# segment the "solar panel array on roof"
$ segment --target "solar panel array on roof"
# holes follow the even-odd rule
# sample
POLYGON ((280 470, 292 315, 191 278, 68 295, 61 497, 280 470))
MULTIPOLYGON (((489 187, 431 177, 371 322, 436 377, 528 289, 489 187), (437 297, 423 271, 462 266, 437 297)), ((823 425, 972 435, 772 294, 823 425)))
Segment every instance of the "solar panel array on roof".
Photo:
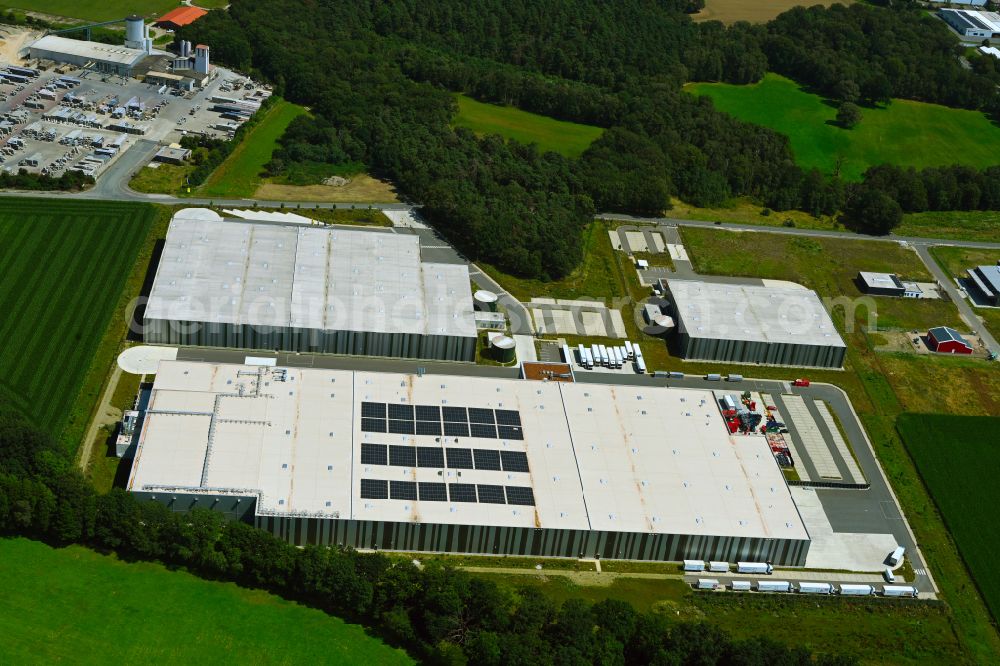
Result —
POLYGON ((532 487, 512 486, 506 486, 506 496, 508 504, 517 505, 535 505, 532 487))
POLYGON ((479 449, 474 449, 475 468, 481 470, 501 471, 501 467, 500 452, 495 450, 479 449))
POLYGON ((387 425, 385 419, 363 418, 361 420, 361 428, 363 432, 374 433, 383 433, 387 432, 387 425))
POLYGON ((516 410, 495 410, 486 408, 397 404, 361 402, 362 432, 386 432, 394 434, 413 434, 425 436, 472 437, 491 439, 524 440, 520 415, 516 410))
POLYGON ((369 479, 360 479, 360 495, 362 499, 389 499, 388 484, 387 480, 369 479))
POLYGON ((418 487, 420 501, 447 501, 446 483, 433 482, 419 482, 418 487))
POLYGON ((416 467, 416 447, 410 446, 391 445, 389 448, 389 463, 391 466, 416 467))
POLYGON ((528 461, 526 453, 518 451, 500 451, 503 470, 509 472, 520 472, 529 473, 528 461))
POLYGON ((479 503, 506 504, 503 487, 499 485, 479 484, 477 487, 479 503))
POLYGON ((382 444, 362 443, 361 448, 361 463, 364 465, 388 465, 388 459, 387 446, 382 444))
POLYGON ((435 447, 417 447, 417 466, 423 468, 444 468, 444 454, 443 449, 435 447))
POLYGON ((392 480, 389 485, 390 495, 390 499, 403 500, 417 500, 417 486, 416 482, 410 481, 400 481, 392 480))
POLYGON ((448 485, 449 500, 455 502, 464 502, 473 503, 477 502, 475 484, 462 484, 454 483, 448 485))
POLYGON ((474 469, 472 450, 468 448, 463 448, 449 447, 446 449, 447 455, 447 466, 454 469, 474 469))

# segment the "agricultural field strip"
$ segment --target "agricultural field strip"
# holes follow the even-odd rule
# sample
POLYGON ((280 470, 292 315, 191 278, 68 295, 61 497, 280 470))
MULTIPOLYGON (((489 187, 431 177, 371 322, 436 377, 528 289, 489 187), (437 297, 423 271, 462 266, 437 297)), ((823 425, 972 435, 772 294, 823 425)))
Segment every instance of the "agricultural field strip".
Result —
POLYGON ((801 439, 807 453, 821 478, 841 480, 842 476, 821 431, 809 411, 802 397, 794 394, 785 394, 780 397, 786 408, 787 416, 792 422, 796 432, 801 439))
POLYGON ((847 468, 853 482, 860 484, 865 482, 865 478, 858 466, 838 428, 833 416, 826 402, 817 400, 813 403, 820 414, 830 433, 832 440, 847 468))

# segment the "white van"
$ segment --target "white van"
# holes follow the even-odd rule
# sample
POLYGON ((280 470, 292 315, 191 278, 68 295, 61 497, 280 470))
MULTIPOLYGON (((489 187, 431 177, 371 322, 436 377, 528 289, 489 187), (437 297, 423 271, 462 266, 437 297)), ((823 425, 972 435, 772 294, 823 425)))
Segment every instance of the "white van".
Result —
POLYGON ((895 577, 893 571, 887 566, 884 570, 883 575, 884 579, 889 583, 895 583, 895 577))

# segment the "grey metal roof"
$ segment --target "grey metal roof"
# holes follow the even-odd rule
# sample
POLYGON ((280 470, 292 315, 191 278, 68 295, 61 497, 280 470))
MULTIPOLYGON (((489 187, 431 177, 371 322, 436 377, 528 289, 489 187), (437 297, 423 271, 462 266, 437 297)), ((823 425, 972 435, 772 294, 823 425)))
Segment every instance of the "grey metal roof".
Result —
POLYGON ((1000 296, 1000 266, 996 265, 981 265, 968 271, 970 275, 981 289, 989 295, 994 296, 1000 296))
POLYGON ((954 329, 946 326, 930 328, 928 332, 937 342, 955 341, 967 346, 971 347, 964 337, 954 329))

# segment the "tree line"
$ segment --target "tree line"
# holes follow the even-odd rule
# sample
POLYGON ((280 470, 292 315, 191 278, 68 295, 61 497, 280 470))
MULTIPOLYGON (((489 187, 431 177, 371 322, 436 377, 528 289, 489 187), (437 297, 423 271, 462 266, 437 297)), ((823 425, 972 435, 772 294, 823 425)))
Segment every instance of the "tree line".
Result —
POLYGON ((574 598, 558 604, 533 587, 512 589, 434 562, 420 568, 409 558, 332 547, 294 547, 265 531, 202 508, 179 514, 156 502, 141 501, 120 488, 98 495, 54 439, 23 419, 20 414, 0 404, 0 536, 20 535, 58 545, 78 543, 128 559, 155 561, 210 579, 232 581, 247 587, 262 589, 368 626, 390 643, 407 649, 415 657, 432 663, 497 665, 638 664, 837 665, 855 663, 844 657, 811 654, 809 650, 785 646, 766 638, 736 640, 709 624, 676 622, 663 614, 640 612, 628 603, 611 599, 593 604, 574 598))
MULTIPOLYGON (((211 14, 181 31, 180 37, 212 44, 217 59, 271 80, 288 99, 310 106, 314 114, 294 120, 268 167, 272 176, 290 172, 294 165, 362 165, 394 181, 408 198, 423 205, 427 219, 467 256, 524 277, 556 279, 576 268, 582 254, 580 231, 595 210, 659 215, 675 196, 699 206, 714 206, 734 197, 749 197, 774 210, 798 209, 828 216, 843 210, 852 228, 883 233, 887 225, 858 219, 859 203, 885 202, 869 193, 877 182, 850 183, 796 166, 787 137, 716 111, 710 100, 686 94, 680 86, 687 81, 755 82, 772 68, 845 103, 878 103, 894 95, 990 111, 997 105, 995 65, 980 58, 966 71, 956 41, 941 22, 904 6, 888 9, 861 4, 792 10, 767 25, 694 23, 685 12, 693 7, 682 0, 621 0, 548 0, 542 4, 495 0, 399 0, 317 4, 304 0, 235 1, 228 12, 211 14), (539 153, 533 148, 449 128, 457 108, 451 92, 606 129, 578 160, 539 153)), ((842 122, 857 121, 847 105, 842 122)))

